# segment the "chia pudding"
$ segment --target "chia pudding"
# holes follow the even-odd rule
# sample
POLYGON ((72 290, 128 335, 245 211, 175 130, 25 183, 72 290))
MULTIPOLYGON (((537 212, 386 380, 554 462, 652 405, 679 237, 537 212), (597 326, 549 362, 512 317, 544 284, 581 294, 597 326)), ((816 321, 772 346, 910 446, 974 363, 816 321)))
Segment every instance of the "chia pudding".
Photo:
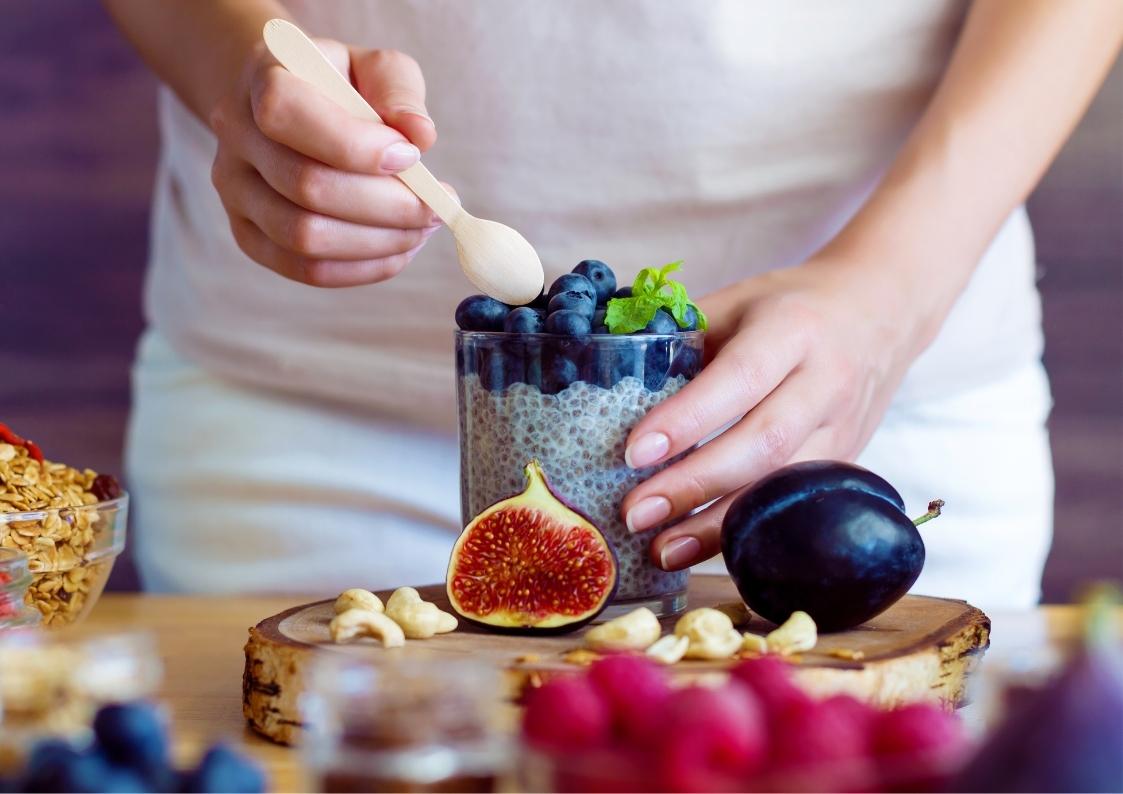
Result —
POLYGON ((624 463, 624 449, 629 432, 652 407, 674 394, 697 373, 701 359, 702 334, 684 332, 671 337, 647 335, 591 335, 581 339, 459 331, 456 335, 461 464, 461 506, 464 525, 492 504, 521 492, 525 487, 524 466, 534 458, 540 462, 554 492, 599 527, 618 557, 619 581, 614 603, 627 602, 629 609, 642 603, 660 614, 682 609, 689 571, 664 572, 650 560, 650 546, 659 529, 632 535, 620 517, 620 506, 626 493, 673 461, 635 471, 624 463))

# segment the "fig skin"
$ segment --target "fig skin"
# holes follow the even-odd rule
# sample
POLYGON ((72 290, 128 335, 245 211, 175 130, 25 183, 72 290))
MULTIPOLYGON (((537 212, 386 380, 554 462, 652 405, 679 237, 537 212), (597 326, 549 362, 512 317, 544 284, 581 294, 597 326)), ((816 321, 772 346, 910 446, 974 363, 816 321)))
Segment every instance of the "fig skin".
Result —
MULTIPOLYGON (((614 550, 600 531, 588 518, 572 507, 551 489, 539 462, 533 459, 526 467, 527 487, 522 493, 495 503, 473 519, 461 534, 453 548, 446 577, 446 590, 454 611, 468 622, 494 632, 517 634, 556 634, 572 632, 594 620, 613 599, 619 582, 619 568, 614 550), (556 524, 579 528, 598 547, 609 574, 602 593, 581 614, 567 614, 563 611, 548 612, 546 607, 539 606, 532 611, 519 609, 517 604, 507 605, 507 609, 494 610, 490 615, 482 615, 457 596, 454 581, 470 563, 465 562, 470 544, 482 542, 477 533, 486 520, 505 511, 527 511, 537 511, 556 524)), ((548 563, 560 558, 557 548, 551 550, 541 569, 543 574, 554 573, 564 578, 566 571, 550 571, 548 563)), ((548 585, 538 586, 532 580, 524 590, 530 594, 546 597, 548 585)), ((550 532, 534 526, 516 527, 515 532, 550 532)), ((573 592, 562 585, 564 592, 573 592)), ((496 541, 502 543, 507 539, 501 538, 496 541)), ((520 570, 528 570, 525 564, 520 570)))
POLYGON ((721 544, 726 565, 743 599, 751 609, 774 623, 782 623, 797 609, 811 614, 821 632, 839 631, 857 626, 887 609, 907 592, 922 571, 925 555, 923 540, 906 513, 899 493, 881 477, 853 464, 831 461, 813 461, 787 465, 761 480, 734 500, 723 521, 721 544))

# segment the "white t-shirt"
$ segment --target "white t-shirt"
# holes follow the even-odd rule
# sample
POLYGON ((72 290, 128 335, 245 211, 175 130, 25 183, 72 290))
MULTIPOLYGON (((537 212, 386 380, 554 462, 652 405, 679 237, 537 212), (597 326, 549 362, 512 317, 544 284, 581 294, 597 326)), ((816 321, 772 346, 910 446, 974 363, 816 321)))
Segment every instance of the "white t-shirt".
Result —
MULTIPOLYGON (((516 227, 536 246, 551 280, 585 257, 607 260, 625 283, 640 268, 685 258, 684 280, 695 296, 766 270, 798 263, 826 242, 859 207, 928 102, 950 57, 966 8, 961 0, 878 1, 623 0, 558 2, 427 0, 396 2, 289 0, 297 20, 313 35, 408 52, 421 64, 440 140, 424 160, 438 177, 454 185, 469 211, 516 227)), ((454 306, 472 288, 460 273, 447 230, 436 235, 403 274, 383 284, 326 291, 287 281, 246 258, 236 246, 208 175, 216 146, 212 135, 165 89, 159 98, 163 147, 157 182, 147 303, 148 318, 178 352, 210 372, 249 383, 368 408, 386 417, 448 430, 455 424, 451 339, 454 306)), ((1031 231, 1021 208, 1006 222, 937 339, 913 366, 897 397, 901 402, 940 396, 1001 376, 1040 356, 1041 338, 1031 231)))

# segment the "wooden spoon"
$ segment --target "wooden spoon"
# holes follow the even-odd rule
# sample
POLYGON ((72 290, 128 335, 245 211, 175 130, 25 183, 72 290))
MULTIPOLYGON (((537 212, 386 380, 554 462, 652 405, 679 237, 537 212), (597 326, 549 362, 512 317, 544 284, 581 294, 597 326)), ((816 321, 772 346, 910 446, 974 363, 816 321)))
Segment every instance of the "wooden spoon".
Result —
MULTIPOLYGON (((467 278, 483 292, 508 304, 520 305, 531 302, 541 293, 544 283, 543 267, 535 250, 525 238, 513 229, 497 222, 476 218, 466 211, 441 185, 422 163, 418 163, 395 175, 439 216, 455 237, 461 269, 467 278)), ((359 118, 381 122, 381 118, 304 33, 298 27, 283 19, 272 19, 265 24, 263 35, 267 48, 286 69, 316 87, 326 96, 359 118)))

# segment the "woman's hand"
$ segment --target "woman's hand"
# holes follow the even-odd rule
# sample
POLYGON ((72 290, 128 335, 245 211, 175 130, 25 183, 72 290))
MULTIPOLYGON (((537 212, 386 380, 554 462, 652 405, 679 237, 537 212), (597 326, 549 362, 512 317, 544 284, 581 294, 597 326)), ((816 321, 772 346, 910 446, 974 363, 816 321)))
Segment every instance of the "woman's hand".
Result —
POLYGON ((386 123, 358 119, 282 67, 261 44, 255 47, 234 90, 221 99, 208 118, 219 142, 211 177, 226 210, 236 242, 250 258, 288 278, 323 288, 380 282, 399 273, 439 226, 439 220, 394 174, 413 165, 436 140, 436 129, 424 106, 425 85, 419 67, 411 57, 397 51, 350 49, 340 42, 320 39, 316 42, 342 73, 350 75, 357 88, 386 123))
POLYGON ((635 488, 623 501, 622 510, 629 529, 635 533, 683 516, 714 499, 718 502, 662 533, 653 544, 654 562, 667 570, 679 570, 718 553, 721 521, 729 502, 740 489, 780 466, 795 460, 855 458, 877 426, 909 364, 927 342, 928 326, 904 299, 903 286, 888 283, 863 264, 821 258, 790 269, 774 271, 725 288, 699 303, 710 319, 706 342, 708 365, 677 394, 651 410, 629 435, 626 458, 631 467, 649 466, 686 451, 730 423, 735 423, 719 436, 635 488))

